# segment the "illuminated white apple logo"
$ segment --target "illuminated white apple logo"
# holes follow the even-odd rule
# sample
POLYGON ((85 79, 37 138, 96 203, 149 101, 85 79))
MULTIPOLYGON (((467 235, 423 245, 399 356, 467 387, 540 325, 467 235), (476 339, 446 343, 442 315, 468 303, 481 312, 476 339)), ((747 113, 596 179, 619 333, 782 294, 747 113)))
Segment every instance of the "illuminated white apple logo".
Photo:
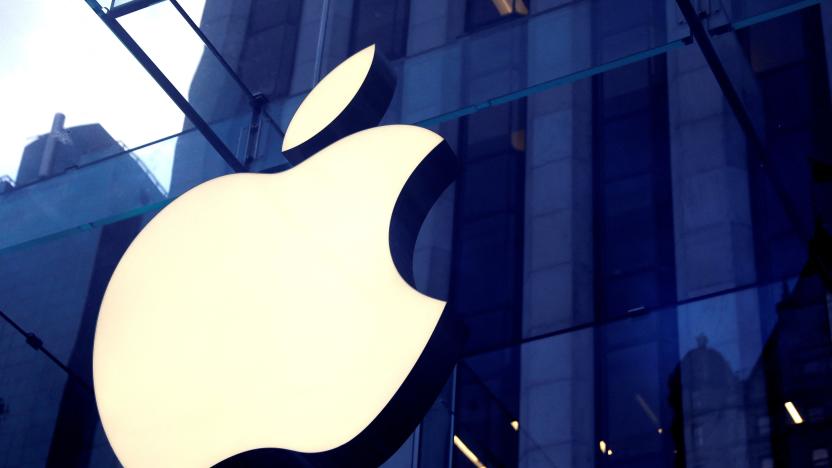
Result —
POLYGON ((362 460, 379 463, 403 441, 437 393, 452 365, 452 332, 439 332, 446 303, 417 292, 410 284, 413 241, 428 208, 453 175, 431 175, 456 166, 443 138, 424 128, 402 125, 374 127, 390 100, 394 82, 372 46, 349 58, 321 81, 300 106, 287 131, 283 150, 298 166, 279 174, 236 174, 217 178, 190 190, 159 213, 135 239, 116 268, 102 302, 95 335, 93 364, 96 399, 105 432, 120 461, 127 467, 206 467, 253 449, 281 449, 284 459, 324 466, 362 460), (432 353, 439 361, 431 362, 424 357, 432 353))

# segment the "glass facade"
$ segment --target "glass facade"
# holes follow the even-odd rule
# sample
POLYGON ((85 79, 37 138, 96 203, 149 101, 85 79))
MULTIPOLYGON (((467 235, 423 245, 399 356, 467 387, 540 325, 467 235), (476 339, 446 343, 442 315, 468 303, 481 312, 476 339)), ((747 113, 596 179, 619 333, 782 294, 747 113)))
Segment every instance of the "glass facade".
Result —
MULTIPOLYGON (((287 124, 305 94, 332 68, 363 46, 376 42, 397 72, 398 86, 384 123, 410 123, 435 130, 453 146, 463 167, 454 184, 438 199, 418 237, 413 272, 420 291, 449 300, 449 311, 468 328, 465 356, 421 424, 385 467, 832 467, 832 110, 829 71, 832 55, 832 4, 818 0, 280 0, 74 0, 68 3, 91 23, 99 53, 109 47, 131 62, 94 61, 80 74, 104 91, 86 99, 101 112, 100 122, 67 125, 62 115, 1 162, 14 170, 0 180, 0 408, 0 467, 118 467, 101 427, 92 390, 92 342, 98 308, 112 271, 132 239, 160 208, 199 183, 232 172, 277 172, 290 168, 279 149, 287 124), (153 94, 138 103, 130 95, 144 89, 153 94)), ((12 100, 8 112, 24 118, 31 104, 12 100)), ((78 71, 56 64, 53 73, 70 76, 78 71)), ((87 49, 62 51, 85 58, 87 49)))

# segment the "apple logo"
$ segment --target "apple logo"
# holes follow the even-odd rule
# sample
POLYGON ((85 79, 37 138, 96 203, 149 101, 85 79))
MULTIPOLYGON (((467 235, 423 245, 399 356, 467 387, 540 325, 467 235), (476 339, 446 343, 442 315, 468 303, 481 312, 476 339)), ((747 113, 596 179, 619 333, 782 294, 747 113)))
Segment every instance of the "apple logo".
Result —
POLYGON ((303 100, 287 130, 282 150, 294 167, 277 174, 240 173, 216 178, 191 189, 158 213, 130 245, 113 274, 103 299, 95 331, 93 372, 96 400, 105 433, 121 463, 128 467, 285 466, 370 466, 382 464, 409 436, 439 394, 461 351, 465 331, 445 312, 446 303, 415 290, 411 263, 416 237, 430 207, 455 176, 458 162, 443 138, 426 129, 407 125, 377 126, 392 98, 395 80, 386 62, 372 45, 349 58, 327 75, 303 100))

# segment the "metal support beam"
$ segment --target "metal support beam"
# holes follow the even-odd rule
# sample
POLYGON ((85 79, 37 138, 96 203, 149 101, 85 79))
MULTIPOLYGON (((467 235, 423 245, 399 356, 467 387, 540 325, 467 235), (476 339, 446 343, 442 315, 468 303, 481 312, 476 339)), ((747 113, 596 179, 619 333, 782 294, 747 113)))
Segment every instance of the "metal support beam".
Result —
POLYGON ((110 30, 139 62, 163 90, 183 112, 187 118, 205 138, 234 172, 246 172, 245 168, 231 151, 173 84, 115 18, 109 14, 94 0, 85 0, 88 4, 110 30))

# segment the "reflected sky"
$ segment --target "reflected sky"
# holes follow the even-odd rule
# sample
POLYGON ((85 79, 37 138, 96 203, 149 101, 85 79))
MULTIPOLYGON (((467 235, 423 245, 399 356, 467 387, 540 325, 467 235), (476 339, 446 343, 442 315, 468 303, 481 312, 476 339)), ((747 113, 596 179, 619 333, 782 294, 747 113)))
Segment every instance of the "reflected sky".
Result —
MULTIPOLYGON (((181 131, 184 116, 137 62, 96 16, 83 0, 28 0, 24 2, 0 2, 0 100, 3 104, 0 113, 0 175, 15 177, 23 148, 38 136, 48 132, 55 112, 65 113, 67 127, 98 122, 116 139, 129 148, 181 131)), ((181 59, 166 63, 165 73, 177 76, 192 76, 202 52, 201 46, 194 40, 182 41, 184 35, 193 35, 192 31, 181 28, 181 19, 174 23, 171 16, 159 15, 159 18, 146 18, 163 41, 177 41, 181 59)), ((169 180, 171 157, 153 159, 145 162, 160 180, 169 180)), ((201 16, 204 0, 188 2, 188 11, 197 22, 201 16)))

